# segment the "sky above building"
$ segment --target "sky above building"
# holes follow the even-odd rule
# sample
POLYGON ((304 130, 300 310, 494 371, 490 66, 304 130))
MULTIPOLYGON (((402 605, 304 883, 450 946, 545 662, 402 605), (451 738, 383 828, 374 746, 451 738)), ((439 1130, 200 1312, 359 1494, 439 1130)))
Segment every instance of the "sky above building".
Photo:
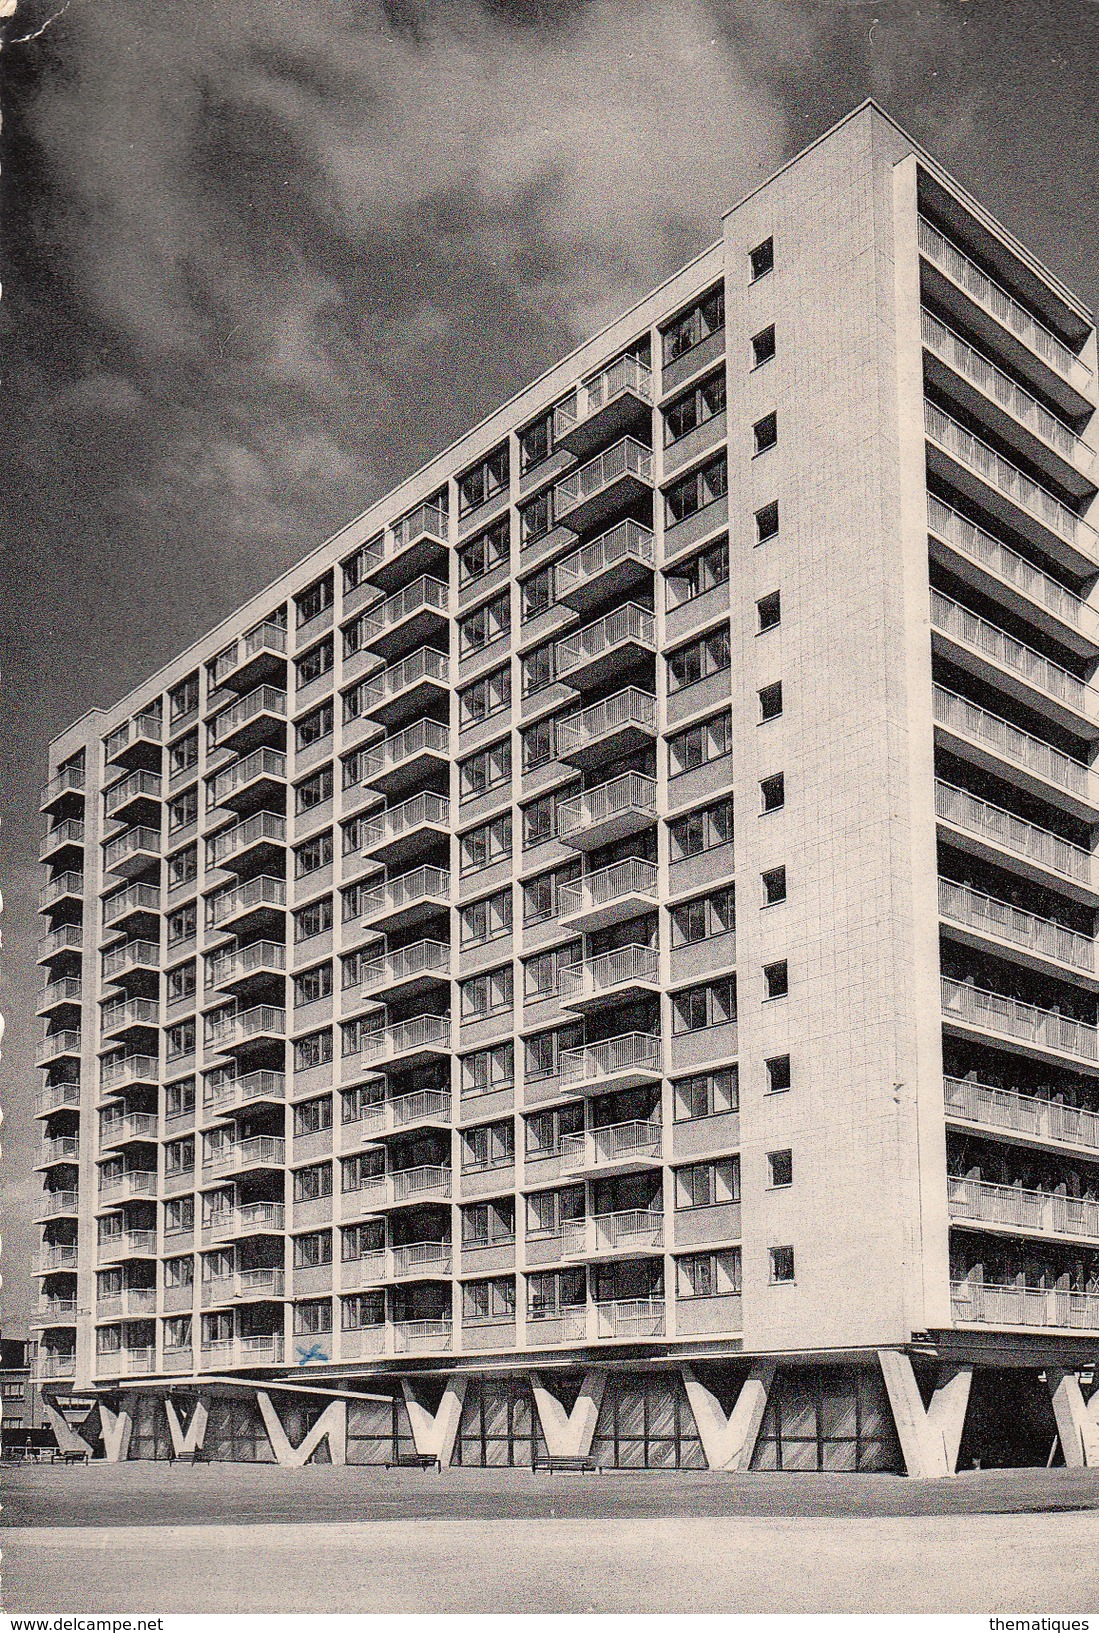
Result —
POLYGON ((4 1328, 22 1330, 30 1307, 35 1090, 38 801, 50 738, 91 706, 109 704, 718 235, 723 210, 870 95, 1093 308, 1099 300, 1099 5, 1090 0, 947 0, 874 4, 794 0, 205 0, 198 6, 131 0, 21 0, 2 55, 4 461, 0 467, 4 952, 4 1328))

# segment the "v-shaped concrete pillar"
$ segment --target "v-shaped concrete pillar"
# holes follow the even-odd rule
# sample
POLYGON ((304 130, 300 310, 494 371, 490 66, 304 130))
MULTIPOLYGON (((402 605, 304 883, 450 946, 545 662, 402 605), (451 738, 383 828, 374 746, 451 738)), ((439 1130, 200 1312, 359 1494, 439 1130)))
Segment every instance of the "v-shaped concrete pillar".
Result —
POLYGON ((114 1463, 126 1461, 133 1427, 131 1414, 123 1407, 116 1414, 100 1402, 99 1407, 102 1436, 104 1443, 106 1461, 114 1463))
POLYGON ((538 1372, 531 1372, 532 1391, 549 1457, 587 1457, 590 1453, 606 1383, 606 1372, 593 1370, 586 1373, 571 1412, 567 1412, 562 1404, 549 1390, 538 1372))
POLYGON ((902 1352, 881 1350, 878 1355, 908 1476, 916 1478, 935 1478, 954 1475, 969 1397, 973 1370, 971 1366, 948 1365, 941 1368, 931 1403, 925 1410, 910 1357, 902 1352))
POLYGON ((322 1441, 327 1439, 332 1465, 346 1464, 347 1416, 347 1401, 332 1400, 296 1448, 291 1444, 268 1393, 257 1389, 256 1400, 279 1466, 298 1468, 304 1465, 322 1441))
POLYGON ((775 1370, 773 1365, 754 1366, 743 1383, 731 1413, 727 1417, 717 1397, 699 1381, 690 1367, 685 1364, 681 1369, 685 1389, 709 1468, 736 1471, 749 1469, 775 1370))
POLYGON ((43 1407, 54 1433, 58 1448, 63 1452, 90 1453, 93 1449, 91 1444, 85 1439, 70 1425, 61 1412, 50 1400, 43 1398, 43 1407))
POLYGON ((195 1453, 203 1448, 208 1418, 208 1407, 202 1399, 196 1402, 185 1432, 182 1426, 174 1402, 169 1398, 165 1398, 165 1411, 175 1458, 193 1457, 195 1453))
POLYGON ((458 1433, 466 1389, 466 1377, 456 1376, 447 1381, 438 1409, 434 1414, 417 1401, 408 1380, 402 1378, 402 1386, 414 1442, 417 1453, 438 1458, 441 1468, 449 1467, 458 1433))
POLYGON ((1046 1377, 1063 1454, 1067 1467, 1099 1467, 1099 1389, 1085 1401, 1078 1375, 1047 1367, 1046 1377))

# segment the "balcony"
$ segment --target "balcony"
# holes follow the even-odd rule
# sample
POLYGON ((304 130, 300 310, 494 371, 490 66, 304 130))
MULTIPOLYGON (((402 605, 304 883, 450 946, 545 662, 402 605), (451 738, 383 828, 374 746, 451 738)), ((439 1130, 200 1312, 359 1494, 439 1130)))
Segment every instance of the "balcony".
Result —
POLYGON ((279 797, 285 798, 286 758, 282 752, 267 747, 258 749, 241 760, 227 766, 208 782, 208 809, 222 806, 242 812, 271 803, 279 797))
POLYGON ((439 1090, 419 1090, 389 1099, 367 1109, 362 1116, 361 1125, 364 1142, 370 1143, 385 1135, 399 1134, 418 1127, 448 1127, 451 1119, 451 1097, 448 1092, 439 1090))
POLYGON ((1040 460, 1045 449, 1060 457, 1056 461, 1041 461, 1051 465, 1052 478, 1080 498, 1094 494, 1092 479, 1095 461, 1095 452, 1064 423, 1013 379, 926 310, 921 311, 921 331, 924 347, 973 390, 965 394, 965 405, 971 410, 989 405, 1044 446, 1034 451, 1040 460))
POLYGON ((379 540, 364 573, 364 579, 388 592, 399 587, 413 578, 445 566, 449 528, 447 510, 432 504, 422 504, 395 523, 383 540, 379 540))
MULTIPOLYGON (((976 752, 962 755, 985 769, 1048 799, 1055 795, 1054 801, 1085 820, 1094 820, 1094 811, 1099 802, 1099 790, 1089 766, 1054 748, 1051 744, 936 683, 933 689, 933 710, 936 726, 976 752), (1012 775, 1008 768, 1018 768, 1025 776, 1012 775)), ((951 741, 945 745, 958 753, 951 741)))
POLYGON ((634 771, 630 771, 561 803, 558 809, 558 835, 562 842, 578 850, 592 850, 650 826, 656 821, 656 784, 654 779, 634 771))
POLYGON ((100 1071, 100 1085, 102 1091, 115 1093, 128 1087, 155 1084, 159 1081, 159 1068, 157 1056, 133 1054, 120 1057, 109 1057, 101 1060, 100 1071))
POLYGON ((40 1117, 47 1116, 57 1111, 70 1108, 80 1109, 81 1091, 79 1083, 61 1083, 48 1085, 39 1091, 36 1101, 36 1116, 40 1117))
POLYGON ((443 581, 424 575, 383 600, 363 616, 363 645, 390 663, 419 647, 448 636, 448 587, 443 581))
POLYGON ((101 1150, 109 1150, 135 1142, 156 1142, 158 1138, 158 1118, 156 1113, 145 1113, 131 1112, 118 1115, 103 1115, 100 1120, 99 1131, 99 1145, 101 1150))
POLYGON ((105 795, 105 812, 108 819, 154 823, 159 827, 160 814, 159 805, 162 795, 162 780, 159 774, 146 770, 136 770, 107 789, 105 795))
POLYGON ((365 857, 383 863, 388 867, 398 866, 438 841, 449 837, 449 799, 426 790, 397 806, 378 813, 367 819, 364 825, 363 853, 365 857))
POLYGON ((37 963, 42 964, 49 963, 54 957, 71 952, 81 953, 83 945, 83 928, 81 924, 64 924, 39 939, 37 963))
POLYGON ((128 886, 120 892, 104 900, 102 914, 104 928, 116 932, 140 925, 151 916, 157 916, 161 909, 161 894, 159 886, 138 882, 128 886))
POLYGON ((966 1281, 951 1283, 952 1316, 955 1323, 989 1325, 1001 1328, 1032 1328, 1057 1329, 1067 1332, 1099 1332, 1099 1294, 1060 1288, 1033 1288, 1020 1285, 996 1285, 966 1281))
POLYGON ((214 1176, 236 1175, 257 1170, 284 1167, 286 1159, 285 1142, 283 1138, 265 1135, 233 1141, 228 1141, 203 1154, 202 1167, 204 1181, 207 1174, 214 1176))
POLYGON ((97 1208, 118 1206, 128 1201, 156 1198, 158 1187, 157 1170, 131 1169, 119 1174, 110 1175, 101 1171, 97 1190, 97 1208))
POLYGON ((44 1140, 39 1158, 35 1164, 35 1169, 42 1169, 61 1164, 76 1164, 79 1159, 79 1138, 75 1135, 67 1135, 44 1140))
POLYGON ((596 1303, 596 1334, 598 1338, 621 1339, 643 1339, 663 1336, 665 1332, 665 1304, 662 1300, 622 1300, 596 1303))
POLYGON ((583 1343, 588 1337, 588 1308, 585 1304, 558 1309, 527 1308, 527 1329, 528 1341, 531 1347, 540 1348, 563 1343, 583 1343))
POLYGON ((97 1261, 101 1266, 125 1262, 131 1259, 141 1259, 156 1258, 157 1232, 150 1229, 132 1229, 100 1238, 97 1247, 97 1261))
POLYGON ((76 1325, 77 1303, 75 1298, 58 1297, 41 1299, 31 1321, 31 1325, 43 1327, 76 1325))
POLYGON ((933 630, 948 640, 934 642, 937 649, 990 683, 1001 686, 1009 694, 1043 714, 1079 731, 1084 720, 1099 734, 1099 694, 1087 683, 972 611, 933 589, 931 593, 931 622, 933 630), (977 660, 974 664, 966 661, 968 654, 977 660))
POLYGON ((78 1267, 78 1250, 75 1244, 45 1244, 41 1250, 37 1274, 49 1274, 60 1271, 76 1271, 78 1267))
POLYGON ((1019 909, 1009 902, 988 896, 941 877, 938 882, 939 913, 942 919, 975 931, 980 938, 989 938, 1004 946, 1021 949, 1033 955, 1035 960, 1048 959, 1077 971, 1095 974, 1095 943, 1092 937, 1081 934, 1052 921, 1019 909))
POLYGON ((553 513, 557 523, 566 523, 574 531, 583 532, 606 522, 652 492, 652 454, 650 449, 631 437, 625 437, 584 465, 564 475, 555 485, 553 513))
POLYGON ((279 749, 285 747, 286 691, 269 685, 261 685, 215 716, 209 726, 210 747, 216 749, 228 748, 237 752, 246 752, 262 745, 279 749))
POLYGON ((203 1343, 200 1350, 200 1368, 204 1373, 260 1366, 282 1365, 284 1358, 284 1336, 280 1333, 244 1336, 214 1343, 203 1343))
POLYGON ((423 1241, 393 1247, 390 1251, 390 1274, 393 1279, 429 1279, 450 1276, 452 1261, 451 1245, 449 1241, 423 1241))
POLYGON ((128 1000, 118 1000, 104 1005, 101 1011, 101 1037, 106 1040, 126 1037, 132 1033, 156 1029, 159 1025, 159 1004, 157 1000, 141 997, 136 997, 128 1000))
POLYGON ((634 999, 642 992, 659 992, 659 963, 657 949, 644 945, 631 944, 607 952, 560 971, 558 989, 562 1006, 571 1010, 584 1011, 634 999))
POLYGON ((204 1307, 217 1305, 282 1299, 285 1295, 285 1273, 281 1268, 265 1267, 235 1272, 229 1275, 209 1279, 202 1284, 201 1302, 204 1307))
POLYGON ((944 477, 1040 548, 1050 548, 1071 566, 1083 571, 1099 562, 1099 537, 1089 523, 1059 499, 929 401, 925 400, 925 431, 933 452, 938 449, 947 457, 945 462, 929 458, 929 469, 944 477), (1066 557, 1064 551, 1056 552, 1057 544, 1067 545, 1076 554, 1066 557), (977 482, 967 481, 965 473, 971 473, 977 482), (1084 557, 1084 568, 1078 558, 1084 557))
POLYGON ((282 1235, 285 1230, 285 1209, 282 1203, 260 1201, 219 1210, 208 1214, 203 1221, 203 1238, 213 1242, 259 1235, 282 1235))
POLYGON ((413 1017, 372 1033, 363 1040, 359 1056, 362 1066, 406 1067, 435 1058, 448 1057, 450 1050, 450 1021, 448 1016, 423 1015, 413 1017))
POLYGON ((992 860, 1001 861, 1000 853, 1005 851, 1034 864, 1036 868, 1057 874, 1060 879, 1090 887, 1092 879, 1091 853, 1063 839, 1052 831, 1039 827, 946 782, 936 780, 936 814, 941 822, 982 842, 972 849, 992 860))
POLYGON ((102 974, 105 983, 121 984, 130 974, 160 974, 160 951, 158 943, 147 940, 135 940, 112 948, 102 955, 102 974))
POLYGON ((391 730, 405 721, 422 715, 448 695, 449 683, 449 660, 447 654, 432 647, 422 647, 386 668, 366 683, 363 714, 391 730))
POLYGON ((556 722, 557 758, 590 770, 606 761, 632 752, 654 742, 657 730, 655 695, 629 686, 614 695, 556 722))
POLYGON ((38 1014, 44 1016, 68 1009, 79 1009, 82 997, 82 982, 80 977, 63 976, 48 983, 43 990, 38 1007, 38 1014))
POLYGON ((946 1077, 943 1082, 947 1120, 997 1131, 1027 1142, 1051 1144, 1092 1153, 1099 1152, 1099 1112, 1067 1105, 1062 1100, 1024 1094, 971 1080, 946 1077))
POLYGON ((95 1372, 97 1377, 113 1377, 146 1375, 155 1372, 156 1350, 152 1346, 97 1352, 95 1372))
POLYGON ((243 883, 206 898, 206 925, 208 929, 226 931, 234 929, 240 934, 249 925, 254 925, 276 914, 281 925, 286 904, 286 885, 284 879, 270 875, 262 875, 243 883))
POLYGON ((450 753, 450 733, 448 727, 433 719, 427 718, 417 721, 367 751, 361 781, 389 798, 422 781, 439 781, 445 787, 449 779, 450 753))
POLYGON ((136 876, 159 866, 161 855, 161 837, 158 829, 138 825, 119 834, 104 845, 104 873, 127 877, 136 876))
POLYGON ((1052 1055, 1075 1064, 1093 1066, 1099 1063, 1099 1031, 1095 1025, 944 977, 941 981, 943 1021, 949 1029, 960 1028, 963 1036, 970 1030, 1018 1045, 1024 1054, 1052 1055))
POLYGON ((449 982, 450 970, 450 946, 446 943, 429 940, 423 940, 368 961, 363 967, 360 990, 365 999, 380 995, 388 1002, 397 997, 404 999, 449 982))
POLYGON ((452 1339, 452 1321, 444 1319, 426 1320, 397 1321, 393 1323, 394 1348, 397 1353, 410 1354, 427 1354, 450 1352, 452 1339))
POLYGON ((581 1133, 564 1135, 561 1139, 562 1167, 569 1173, 613 1168, 616 1173, 648 1170, 662 1162, 662 1127, 659 1122, 634 1120, 587 1130, 581 1133))
POLYGON ((71 905, 79 905, 83 897, 84 885, 84 873, 75 871, 66 871, 49 880, 41 889, 39 895, 39 910, 44 911, 61 904, 71 905))
POLYGON ((633 430, 651 427, 653 392, 651 369, 635 356, 624 356, 585 381, 555 408, 553 436, 555 446, 565 448, 578 458, 584 458, 595 448, 633 430))
POLYGON ((207 983, 209 988, 230 991, 261 981, 266 977, 278 978, 285 972, 286 948, 282 943, 259 941, 213 958, 209 965, 207 983))
POLYGON ((450 875, 448 871, 434 866, 424 865, 377 885, 361 894, 362 918, 375 930, 389 932, 405 928, 449 910, 450 875))
POLYGON ((237 1076, 219 1070, 208 1075, 204 1083, 203 1108, 208 1115, 220 1115, 248 1106, 263 1104, 279 1104, 285 1100, 285 1074, 281 1072, 261 1070, 237 1076))
POLYGON ((424 1202, 447 1202, 451 1195, 451 1169, 446 1165, 430 1164, 374 1176, 360 1186, 359 1193, 363 1197, 362 1206, 367 1212, 378 1212, 406 1206, 417 1206, 424 1202))
POLYGON ((36 1201, 34 1209, 34 1221, 39 1222, 64 1218, 76 1218, 79 1210, 79 1200, 78 1193, 75 1189, 43 1190, 40 1200, 36 1201))
POLYGON ((284 662, 288 647, 287 629, 281 624, 266 621, 222 651, 211 665, 210 682, 212 690, 227 686, 239 692, 246 692, 262 676, 286 673, 284 662))
POLYGON ((241 864, 252 866, 258 863, 265 865, 280 862, 286 842, 286 819, 273 811, 261 810, 219 833, 208 842, 208 864, 212 867, 233 869, 241 864))
POLYGON ((66 1380, 75 1379, 76 1371, 76 1362, 75 1351, 63 1352, 45 1352, 39 1355, 35 1367, 35 1377, 42 1380, 66 1380))
POLYGON ((64 802, 71 795, 82 795, 85 788, 85 772, 82 766, 69 766, 60 771, 43 786, 40 797, 40 811, 49 812, 64 802))
POLYGON ((586 875, 577 881, 563 882, 558 888, 558 919, 564 929, 590 931, 654 912, 659 905, 658 872, 656 864, 637 858, 631 858, 586 875))
POLYGON ((580 690, 605 685, 635 668, 637 664, 655 653, 655 622, 651 612, 633 603, 627 603, 597 621, 572 632, 556 643, 556 670, 558 679, 580 690))
POLYGON ((39 852, 39 861, 44 864, 56 859, 65 851, 83 848, 85 833, 85 825, 82 819, 69 817, 63 819, 52 826, 42 840, 39 852))
POLYGON ((81 1030, 69 1028, 49 1033, 45 1037, 35 1063, 40 1068, 65 1058, 79 1059, 81 1051, 81 1030))
POLYGON ((626 519, 598 537, 579 547, 557 563, 554 569, 554 599, 582 613, 613 592, 617 594, 650 582, 655 562, 655 548, 651 529, 632 519, 626 519))
POLYGON ((580 1093, 592 1090, 604 1093, 649 1085, 659 1081, 662 1075, 662 1045, 659 1035, 635 1032, 561 1052, 559 1077, 562 1089, 580 1093))
POLYGON ((217 1012, 206 1016, 205 1046, 221 1053, 259 1043, 271 1042, 284 1043, 286 1035, 286 1013, 284 1009, 270 1005, 258 1005, 240 1012, 217 1012))
POLYGON ((963 1178, 948 1178, 948 1211, 952 1221, 975 1223, 1017 1233, 1047 1237, 1060 1237, 1089 1242, 1099 1242, 1099 1203, 1054 1192, 1027 1190, 1022 1187, 963 1178))
POLYGON ((155 1287, 131 1287, 112 1295, 97 1297, 95 1310, 96 1320, 109 1321, 121 1319, 141 1319, 156 1315, 157 1295, 155 1287))
POLYGON ((104 757, 107 764, 119 764, 128 765, 143 764, 159 765, 160 750, 163 739, 163 723, 160 713, 146 713, 134 717, 110 733, 104 743, 104 757))

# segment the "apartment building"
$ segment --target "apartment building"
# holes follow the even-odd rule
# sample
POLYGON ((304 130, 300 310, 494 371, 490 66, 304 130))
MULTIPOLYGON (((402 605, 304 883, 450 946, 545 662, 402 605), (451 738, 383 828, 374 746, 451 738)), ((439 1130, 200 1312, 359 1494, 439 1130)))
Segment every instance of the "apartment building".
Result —
POLYGON ((873 105, 864 105, 729 212, 717 243, 110 710, 92 710, 54 743, 45 791, 40 1379, 96 1392, 105 1455, 383 1462, 411 1454, 469 1466, 579 1457, 614 1466, 953 1470, 959 1461, 1099 1461, 1087 1396, 1099 1337, 1099 1050, 1094 837, 1099 820, 1096 574, 1095 330, 1082 304, 873 105))

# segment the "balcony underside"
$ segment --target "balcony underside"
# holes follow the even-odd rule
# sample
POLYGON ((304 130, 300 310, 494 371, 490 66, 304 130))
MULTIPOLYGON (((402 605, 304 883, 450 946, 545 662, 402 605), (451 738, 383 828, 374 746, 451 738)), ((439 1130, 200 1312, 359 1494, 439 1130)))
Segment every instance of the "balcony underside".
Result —
POLYGON ((449 902, 446 898, 426 897, 396 906, 386 906, 373 911, 368 910, 362 917, 371 930, 379 934, 387 934, 412 927, 449 914, 449 902))
POLYGON ((618 682, 623 682, 644 663, 653 661, 655 649, 652 645, 632 637, 627 638, 589 657, 585 657, 561 672, 558 677, 563 683, 579 691, 613 690, 618 682))
POLYGON ((1099 977, 1096 973, 1022 946, 1011 940, 969 925, 963 925, 941 914, 940 919, 940 934, 951 941, 982 952, 991 953, 1008 962, 1025 967, 1043 975, 1052 976, 1092 992, 1099 992, 1099 977))
POLYGON ((1082 738, 1093 742, 1099 739, 1099 719, 1088 716, 1035 686, 1029 685, 1023 677, 983 656, 945 632, 932 627, 932 649, 934 654, 999 691, 1033 712, 1082 738))
POLYGON ((425 790, 445 794, 449 785, 450 760, 440 751, 425 747, 394 765, 386 765, 375 774, 368 774, 364 780, 371 789, 391 803, 409 795, 411 791, 425 790))
POLYGON ((388 624, 374 634, 370 634, 364 644, 366 648, 391 664, 421 646, 442 646, 446 642, 449 619, 445 610, 422 606, 406 618, 394 624, 388 624))
POLYGON ((965 497, 1012 535, 1021 539, 1078 578, 1089 578, 1095 574, 1096 563, 1084 549, 1076 547, 996 488, 949 455, 944 449, 928 441, 926 445, 927 468, 930 475, 965 497))
POLYGON ((579 534, 595 530, 634 507, 645 498, 652 499, 653 487, 628 470, 613 479, 604 487, 582 499, 575 505, 566 510, 560 519, 568 528, 579 534))
MULTIPOLYGON (((597 849, 617 840, 653 827, 656 821, 655 813, 651 810, 641 810, 633 807, 614 812, 589 822, 586 826, 560 836, 563 843, 576 850, 585 851, 597 849)), ((598 921, 602 923, 614 922, 613 918, 598 921)), ((594 928, 597 924, 593 923, 589 927, 594 928)))
POLYGON ((1099 1061, 1090 1060, 1072 1052, 1024 1038, 1004 1035, 976 1022, 968 1022, 956 1016, 943 1015, 942 1026, 945 1035, 971 1042, 979 1042, 990 1048, 1018 1055, 1044 1063, 1066 1066, 1083 1075, 1099 1077, 1099 1061))
POLYGON ((980 563, 963 551, 952 548, 948 541, 941 540, 934 531, 928 533, 930 560, 1017 618, 1022 619, 1078 656, 1093 662, 1099 655, 1099 621, 1095 625, 1094 638, 1073 624, 1058 617, 1035 600, 1019 591, 998 576, 983 569, 980 563))
POLYGON ((448 685, 431 677, 423 677, 405 689, 384 697, 375 703, 368 705, 364 712, 367 718, 385 726, 387 732, 394 733, 407 722, 426 717, 437 717, 445 720, 450 696, 448 685))
POLYGON ((627 721, 621 725, 609 728, 603 734, 573 748, 558 748, 558 759, 586 770, 591 770, 609 761, 617 759, 653 744, 656 738, 655 730, 627 721))
POLYGON ((1045 802, 1061 809, 1082 821, 1094 824, 1099 818, 1099 810, 1089 799, 1045 778, 1027 767, 975 742, 937 721, 934 728, 936 747, 1045 802))

